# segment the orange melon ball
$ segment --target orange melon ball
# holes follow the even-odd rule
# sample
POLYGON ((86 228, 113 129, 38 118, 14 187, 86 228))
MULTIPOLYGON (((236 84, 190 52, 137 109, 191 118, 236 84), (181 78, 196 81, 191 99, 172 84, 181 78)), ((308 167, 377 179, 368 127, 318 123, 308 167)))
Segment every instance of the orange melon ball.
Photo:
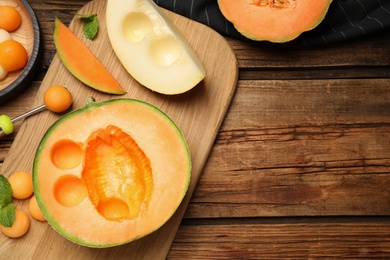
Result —
POLYGON ((8 179, 12 189, 12 196, 17 199, 25 199, 29 197, 33 194, 33 190, 32 175, 28 173, 24 172, 14 172, 8 179))
POLYGON ((43 221, 42 222, 46 221, 46 220, 41 210, 38 205, 37 200, 36 202, 36 197, 33 195, 30 200, 28 206, 30 214, 33 218, 39 221, 43 221))
POLYGON ((26 65, 28 61, 28 56, 27 52, 25 48, 20 42, 13 40, 6 40, 0 43, 0 66, 5 70, 9 72, 11 71, 15 71, 21 69, 23 69, 26 65))
POLYGON ((5 30, 9 32, 13 32, 19 28, 22 22, 22 18, 19 12, 14 7, 10 6, 0 6, 0 28, 5 30))
POLYGON ((17 238, 22 236, 27 233, 30 227, 30 219, 27 213, 22 210, 18 209, 15 209, 15 215, 16 217, 14 222, 11 227, 6 227, 2 225, 0 225, 0 229, 4 235, 5 235, 11 238, 17 238))
POLYGON ((44 103, 46 106, 50 111, 58 113, 63 112, 68 109, 71 105, 73 101, 72 96, 68 89, 62 86, 58 85, 53 85, 48 88, 44 94, 44 103))

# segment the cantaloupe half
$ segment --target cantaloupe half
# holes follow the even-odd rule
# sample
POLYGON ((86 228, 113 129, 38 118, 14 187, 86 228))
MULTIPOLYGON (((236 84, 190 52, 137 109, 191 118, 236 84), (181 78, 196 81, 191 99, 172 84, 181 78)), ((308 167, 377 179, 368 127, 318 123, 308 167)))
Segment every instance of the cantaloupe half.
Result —
POLYGON ((56 49, 60 59, 68 70, 77 78, 86 85, 102 92, 113 94, 125 94, 126 92, 118 82, 112 75, 91 51, 70 29, 57 18, 56 17, 55 22, 53 37, 56 49))
POLYGON ((333 0, 218 0, 219 7, 222 13, 235 27, 240 33, 250 39, 261 41, 280 42, 287 42, 296 38, 302 33, 310 30, 318 26, 324 18, 332 1, 333 0))
POLYGON ((169 117, 156 107, 142 101, 122 98, 99 103, 89 102, 84 108, 68 113, 52 125, 42 139, 35 155, 33 171, 33 183, 35 195, 39 206, 47 220, 53 228, 66 238, 78 244, 90 247, 109 247, 124 244, 147 235, 161 227, 176 211, 187 191, 191 173, 191 162, 189 150, 184 137, 178 127, 169 117))

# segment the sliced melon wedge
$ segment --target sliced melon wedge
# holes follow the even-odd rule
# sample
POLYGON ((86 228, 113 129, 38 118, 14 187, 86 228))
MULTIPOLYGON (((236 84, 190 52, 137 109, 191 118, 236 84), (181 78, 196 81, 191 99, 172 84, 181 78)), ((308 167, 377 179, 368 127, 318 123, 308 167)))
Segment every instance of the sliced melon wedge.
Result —
POLYGON ((53 38, 58 55, 65 66, 74 76, 88 86, 102 92, 113 94, 125 94, 126 92, 113 76, 81 40, 64 24, 56 17, 53 38))
POLYGON ((130 75, 142 85, 154 91, 164 94, 179 94, 187 91, 191 89, 204 79, 205 75, 205 70, 200 60, 197 55, 183 36, 160 8, 151 0, 132 0, 128 1, 118 0, 107 0, 106 20, 108 35, 112 46, 118 58, 130 75))

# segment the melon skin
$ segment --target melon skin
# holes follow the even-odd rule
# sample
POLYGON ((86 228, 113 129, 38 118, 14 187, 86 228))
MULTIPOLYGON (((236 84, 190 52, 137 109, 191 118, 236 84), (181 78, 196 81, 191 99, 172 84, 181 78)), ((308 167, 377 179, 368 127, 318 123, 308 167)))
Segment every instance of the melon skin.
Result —
MULTIPOLYGON (((80 245, 97 248, 111 247, 125 244, 145 236, 157 230, 172 217, 187 192, 191 176, 191 163, 190 152, 184 137, 177 125, 164 113, 156 107, 142 101, 126 98, 121 98, 97 103, 89 101, 85 107, 66 114, 53 124, 46 132, 39 145, 34 159, 33 174, 33 180, 34 190, 38 205, 50 225, 60 234, 67 239, 80 245), (111 219, 101 213, 92 202, 94 194, 88 194, 83 198, 78 191, 80 187, 84 189, 90 179, 83 179, 82 173, 89 170, 87 160, 86 144, 97 136, 91 133, 98 132, 104 140, 104 136, 98 131, 111 125, 121 129, 132 137, 150 162, 153 179, 153 187, 148 203, 139 207, 140 213, 136 216, 130 216, 119 220, 111 219), (54 161, 53 154, 61 143, 70 142, 80 147, 82 157, 80 162, 73 164, 78 161, 76 157, 78 153, 72 146, 66 146, 70 152, 62 151, 61 154, 66 154, 70 157, 54 161), (67 196, 61 189, 66 190, 67 194, 74 192, 75 197, 67 196), (62 180, 72 180, 73 182, 64 181, 62 180), (58 185, 63 183, 67 185, 58 185)), ((121 169, 132 166, 124 164, 121 169)), ((133 152, 128 150, 125 154, 133 152)), ((127 176, 125 182, 131 177, 127 176)), ((109 168, 107 172, 113 170, 109 168)))
POLYGON ((277 43, 282 43, 292 41, 304 32, 312 30, 322 22, 327 13, 332 0, 217 0, 220 10, 225 18, 233 24, 237 31, 249 39, 257 41, 267 41, 277 43))

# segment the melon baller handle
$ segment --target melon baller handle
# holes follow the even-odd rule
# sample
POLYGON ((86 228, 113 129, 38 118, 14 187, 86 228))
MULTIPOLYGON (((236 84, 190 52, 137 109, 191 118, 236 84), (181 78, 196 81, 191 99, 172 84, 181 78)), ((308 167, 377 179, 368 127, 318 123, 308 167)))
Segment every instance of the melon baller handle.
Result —
MULTIPOLYGON (((27 117, 35 114, 47 109, 46 105, 44 104, 42 105, 24 113, 12 119, 11 120, 12 123, 14 123, 27 117)), ((0 127, 0 138, 6 135, 0 127)))

